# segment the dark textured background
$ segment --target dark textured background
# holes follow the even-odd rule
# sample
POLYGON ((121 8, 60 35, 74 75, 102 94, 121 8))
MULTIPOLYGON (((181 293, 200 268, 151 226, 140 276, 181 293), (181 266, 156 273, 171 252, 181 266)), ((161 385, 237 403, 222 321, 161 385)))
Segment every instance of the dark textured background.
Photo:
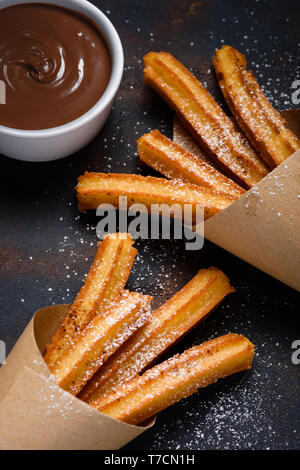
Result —
MULTIPOLYGON (((142 56, 150 50, 163 50, 171 52, 194 72, 223 104, 211 65, 214 49, 227 42, 245 52, 249 62, 274 105, 280 109, 291 108, 291 86, 293 81, 300 78, 300 18, 298 1, 245 1, 223 0, 185 1, 179 0, 93 1, 109 16, 120 34, 125 52, 125 68, 124 77, 111 115, 101 134, 84 150, 62 161, 40 164, 24 163, 1 157, 1 239, 1 295, 0 338, 11 348, 35 311, 43 306, 68 302, 74 298, 94 257, 97 241, 94 229, 97 221, 93 215, 78 215, 73 187, 79 175, 85 170, 152 173, 138 163, 135 142, 138 136, 152 128, 158 128, 171 137, 172 112, 153 91, 144 87, 142 77, 142 56)), ((136 243, 140 253, 127 287, 156 295, 155 305, 159 304, 187 282, 202 267, 216 265, 227 273, 236 289, 211 316, 176 347, 176 351, 230 331, 246 334, 256 345, 256 357, 253 371, 240 374, 208 388, 160 414, 156 426, 128 445, 127 449, 242 449, 247 448, 300 449, 300 367, 291 363, 292 341, 300 338, 299 317, 299 294, 208 242, 200 252, 185 252, 182 241, 143 241, 136 243)))

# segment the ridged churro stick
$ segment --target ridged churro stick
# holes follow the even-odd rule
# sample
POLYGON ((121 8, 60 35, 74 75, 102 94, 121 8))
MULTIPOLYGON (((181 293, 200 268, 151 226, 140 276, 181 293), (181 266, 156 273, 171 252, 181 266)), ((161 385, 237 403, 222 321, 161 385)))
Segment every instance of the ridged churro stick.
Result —
POLYGON ((97 253, 92 266, 83 285, 74 302, 70 307, 66 316, 61 325, 53 337, 51 343, 47 346, 44 358, 49 367, 53 365, 63 353, 67 350, 77 334, 97 315, 101 314, 108 306, 120 296, 129 276, 137 252, 133 245, 133 240, 129 234, 116 233, 106 236, 103 241, 99 243, 97 253))
POLYGON ((85 384, 105 361, 139 328, 145 323, 150 313, 150 307, 151 297, 125 291, 121 297, 110 307, 101 316, 97 316, 80 332, 76 341, 64 355, 62 360, 58 359, 54 365, 49 368, 54 375, 59 385, 65 390, 75 395, 78 394, 85 384))
POLYGON ((235 199, 228 195, 220 195, 206 188, 200 188, 199 186, 185 183, 178 180, 170 180, 148 176, 146 177, 132 174, 96 173, 85 172, 78 180, 78 184, 76 188, 80 211, 92 209, 96 210, 100 204, 111 204, 119 208, 119 196, 126 196, 128 199, 128 204, 143 204, 149 212, 155 212, 155 205, 159 205, 164 204, 170 207, 176 204, 182 209, 182 215, 184 212, 184 206, 190 204, 192 209, 194 220, 196 219, 196 209, 198 205, 204 208, 204 218, 209 218, 230 205, 235 199))
POLYGON ((141 160, 165 176, 172 179, 180 179, 185 182, 195 184, 209 188, 221 194, 228 194, 236 199, 244 194, 245 190, 217 170, 209 164, 201 160, 193 154, 187 151, 180 145, 169 139, 163 135, 157 130, 153 131, 140 137, 137 142, 138 146, 138 153, 141 160))
POLYGON ((248 339, 241 335, 233 334, 228 334, 187 350, 182 355, 177 355, 139 376, 117 389, 115 393, 101 399, 91 405, 100 411, 114 418, 131 424, 138 425, 159 412, 184 398, 196 393, 198 389, 206 387, 220 379, 241 371, 251 368, 254 352, 254 346, 248 339))
POLYGON ((286 122, 272 106, 266 98, 255 78, 253 72, 246 69, 247 65, 245 56, 231 46, 224 45, 217 51, 213 61, 217 77, 224 96, 234 116, 252 144, 261 155, 269 167, 273 168, 280 164, 293 153, 300 148, 300 141, 293 132, 288 129, 286 122))
POLYGON ((202 320, 223 300, 225 296, 234 291, 226 275, 217 268, 201 269, 193 279, 163 305, 152 313, 147 323, 122 347, 103 365, 86 386, 80 394, 80 398, 89 403, 93 403, 102 395, 110 392, 123 383, 133 378, 153 362, 185 334, 202 320))
POLYGON ((247 189, 255 185, 268 173, 268 169, 237 127, 223 111, 213 98, 192 73, 188 71, 185 67, 170 54, 162 52, 158 53, 150 52, 144 58, 145 65, 144 74, 144 82, 156 90, 176 112, 178 117, 198 142, 209 155, 229 177, 247 189))

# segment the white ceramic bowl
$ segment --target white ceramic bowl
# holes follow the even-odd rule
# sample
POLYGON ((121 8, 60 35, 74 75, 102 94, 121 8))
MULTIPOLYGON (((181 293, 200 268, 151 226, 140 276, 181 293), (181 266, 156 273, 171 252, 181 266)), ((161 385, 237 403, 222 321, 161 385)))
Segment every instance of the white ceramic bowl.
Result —
POLYGON ((97 8, 86 0, 1 0, 0 9, 17 4, 32 3, 42 3, 59 5, 79 12, 90 18, 98 27, 106 41, 111 56, 112 64, 111 76, 105 92, 96 104, 85 114, 67 124, 44 130, 20 130, 0 125, 0 153, 19 160, 37 162, 56 160, 67 156, 79 150, 89 143, 98 133, 103 126, 110 112, 113 100, 121 81, 124 65, 124 59, 121 41, 114 27, 108 18, 97 8))

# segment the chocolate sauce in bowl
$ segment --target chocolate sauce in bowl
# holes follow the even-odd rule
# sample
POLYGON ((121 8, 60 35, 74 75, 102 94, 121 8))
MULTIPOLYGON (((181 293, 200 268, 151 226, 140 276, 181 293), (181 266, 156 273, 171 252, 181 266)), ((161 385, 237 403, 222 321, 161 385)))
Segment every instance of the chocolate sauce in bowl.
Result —
POLYGON ((6 93, 6 104, 0 104, 0 125, 27 130, 47 129, 68 123, 82 115, 95 105, 106 89, 111 73, 111 58, 106 44, 96 25, 85 16, 65 8, 53 5, 35 3, 12 6, 0 10, 0 79, 5 83, 6 93))

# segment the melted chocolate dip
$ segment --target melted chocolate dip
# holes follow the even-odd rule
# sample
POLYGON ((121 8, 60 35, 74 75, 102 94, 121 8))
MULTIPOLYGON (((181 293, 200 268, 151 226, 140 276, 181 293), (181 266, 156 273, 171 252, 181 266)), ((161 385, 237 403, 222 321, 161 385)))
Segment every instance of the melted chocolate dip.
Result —
POLYGON ((106 89, 111 74, 111 62, 109 53, 105 42, 96 26, 85 16, 63 7, 45 4, 22 4, 0 10, 0 79, 6 83, 6 104, 0 104, 0 125, 27 130, 47 129, 67 123, 82 115, 95 105, 106 89))

